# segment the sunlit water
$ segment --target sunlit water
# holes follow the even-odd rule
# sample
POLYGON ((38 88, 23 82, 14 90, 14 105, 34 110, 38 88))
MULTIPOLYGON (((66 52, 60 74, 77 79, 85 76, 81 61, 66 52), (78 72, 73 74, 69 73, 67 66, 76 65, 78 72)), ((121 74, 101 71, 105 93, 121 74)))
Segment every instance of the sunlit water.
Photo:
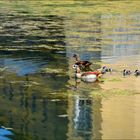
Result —
POLYGON ((119 3, 113 2, 71 1, 65 3, 53 1, 52 2, 46 1, 32 1, 27 4, 23 1, 17 2, 12 1, 11 3, 0 1, 1 6, 0 13, 0 66, 0 101, 1 105, 0 110, 0 140, 63 140, 67 139, 72 140, 114 139, 140 139, 139 128, 140 130, 140 115, 139 108, 140 78, 133 75, 134 70, 140 69, 140 25, 139 2, 119 2, 120 6, 116 7, 119 3), (104 75, 99 82, 91 83, 85 83, 79 80, 75 80, 72 66, 75 60, 72 57, 74 53, 78 53, 81 59, 91 61, 93 70, 100 68, 105 65, 112 68, 113 72, 104 75), (123 69, 131 69, 132 75, 123 77, 122 73, 123 69))

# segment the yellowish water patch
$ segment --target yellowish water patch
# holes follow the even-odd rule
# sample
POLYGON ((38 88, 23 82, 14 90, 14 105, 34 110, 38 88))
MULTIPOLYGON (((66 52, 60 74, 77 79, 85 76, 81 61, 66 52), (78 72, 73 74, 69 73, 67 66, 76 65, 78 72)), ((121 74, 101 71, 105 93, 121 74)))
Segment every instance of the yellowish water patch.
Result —
POLYGON ((116 139, 120 140, 125 139, 140 139, 140 134, 138 130, 140 129, 140 122, 139 118, 140 116, 139 107, 140 107, 139 103, 140 95, 137 95, 133 96, 123 96, 110 98, 109 100, 102 100, 102 114, 101 112, 102 120, 102 124, 101 122, 102 129, 101 131, 103 140, 110 139, 116 139))
POLYGON ((89 0, 85 1, 66 0, 68 1, 61 0, 63 1, 53 0, 54 1, 45 0, 37 1, 39 0, 25 1, 27 0, 23 1, 15 0, 11 1, 7 0, 3 1, 1 0, 0 2, 1 8, 0 12, 1 11, 4 13, 12 13, 16 14, 19 12, 21 12, 23 14, 49 14, 62 15, 66 15, 68 14, 72 16, 76 14, 74 13, 78 13, 77 15, 79 18, 84 16, 85 13, 85 15, 89 14, 90 15, 95 14, 99 14, 99 13, 103 14, 107 13, 111 13, 115 14, 122 13, 126 14, 139 11, 139 9, 140 1, 98 1, 100 0, 94 1, 89 0))

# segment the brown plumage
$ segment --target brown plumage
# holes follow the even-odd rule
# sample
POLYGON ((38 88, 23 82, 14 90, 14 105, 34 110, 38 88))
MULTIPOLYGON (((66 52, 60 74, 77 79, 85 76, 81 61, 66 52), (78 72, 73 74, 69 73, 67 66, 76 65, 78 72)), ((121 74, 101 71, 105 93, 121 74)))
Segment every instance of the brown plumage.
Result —
POLYGON ((81 70, 82 69, 90 69, 91 71, 90 66, 92 63, 88 61, 84 61, 80 60, 76 54, 73 55, 73 56, 76 60, 75 64, 79 66, 81 70))

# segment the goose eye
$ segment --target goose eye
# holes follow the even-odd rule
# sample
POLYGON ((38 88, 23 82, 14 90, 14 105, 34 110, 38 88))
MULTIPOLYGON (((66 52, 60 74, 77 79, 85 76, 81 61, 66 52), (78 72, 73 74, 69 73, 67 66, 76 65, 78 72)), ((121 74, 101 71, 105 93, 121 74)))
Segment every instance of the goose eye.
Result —
POLYGON ((74 63, 73 68, 77 68, 79 66, 75 64, 74 63))
POLYGON ((73 65, 73 68, 76 68, 76 65, 73 65))

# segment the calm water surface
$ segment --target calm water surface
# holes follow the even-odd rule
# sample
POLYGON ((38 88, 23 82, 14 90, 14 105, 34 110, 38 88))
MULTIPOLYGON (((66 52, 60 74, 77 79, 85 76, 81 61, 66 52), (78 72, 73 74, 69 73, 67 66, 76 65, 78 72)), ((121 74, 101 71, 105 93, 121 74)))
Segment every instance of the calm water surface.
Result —
POLYGON ((134 75, 123 77, 122 72, 125 68, 129 69, 133 71, 140 68, 140 12, 138 6, 140 2, 119 2, 119 7, 117 2, 108 2, 76 1, 70 0, 65 3, 53 1, 52 2, 46 1, 33 1, 28 3, 21 1, 4 2, 0 1, 1 6, 0 13, 0 101, 1 105, 0 110, 0 140, 83 140, 110 139, 140 139, 139 129, 140 129, 139 111, 140 105, 139 101, 140 97, 140 77, 135 77, 134 75), (93 64, 91 69, 96 69, 106 65, 112 68, 114 72, 104 75, 100 82, 92 83, 85 83, 79 80, 74 80, 74 71, 72 67, 74 60, 72 57, 73 53, 79 54, 80 58, 84 60, 90 60, 93 64))

